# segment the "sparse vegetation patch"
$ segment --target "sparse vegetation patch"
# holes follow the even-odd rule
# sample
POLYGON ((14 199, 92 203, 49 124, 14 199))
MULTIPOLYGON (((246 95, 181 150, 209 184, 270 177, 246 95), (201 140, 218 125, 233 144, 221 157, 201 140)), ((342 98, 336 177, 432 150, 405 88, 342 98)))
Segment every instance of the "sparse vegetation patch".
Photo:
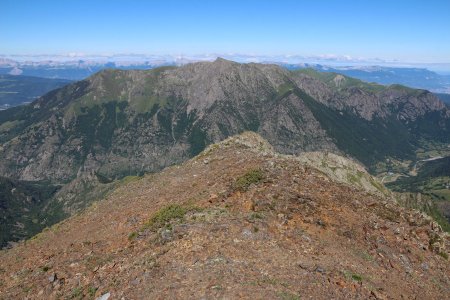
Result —
POLYGON ((183 220, 185 216, 188 212, 195 211, 199 211, 200 209, 194 206, 184 206, 177 204, 171 204, 162 208, 151 217, 149 221, 145 224, 144 229, 148 228, 154 230, 170 225, 174 221, 179 221, 183 220))
POLYGON ((182 220, 187 212, 188 210, 180 205, 176 204, 171 204, 161 209, 153 215, 150 219, 146 224, 146 228, 147 227, 151 229, 161 228, 169 223, 173 220, 182 220))
POLYGON ((245 174, 240 177, 237 178, 234 185, 235 189, 245 191, 253 184, 256 184, 260 182, 264 179, 264 174, 262 170, 260 169, 254 169, 249 171, 245 174))

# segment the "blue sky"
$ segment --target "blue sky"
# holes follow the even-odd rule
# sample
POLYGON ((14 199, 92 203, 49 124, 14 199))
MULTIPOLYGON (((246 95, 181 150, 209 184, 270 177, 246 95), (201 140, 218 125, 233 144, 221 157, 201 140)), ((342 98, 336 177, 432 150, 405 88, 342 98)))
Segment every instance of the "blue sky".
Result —
POLYGON ((60 54, 72 52, 93 54, 112 53, 176 54, 237 53, 263 55, 293 54, 300 55, 346 55, 357 58, 375 58, 413 62, 450 62, 450 1, 361 0, 357 1, 317 0, 299 1, 231 1, 191 1, 89 0, 38 0, 0 0, 0 54, 60 54))

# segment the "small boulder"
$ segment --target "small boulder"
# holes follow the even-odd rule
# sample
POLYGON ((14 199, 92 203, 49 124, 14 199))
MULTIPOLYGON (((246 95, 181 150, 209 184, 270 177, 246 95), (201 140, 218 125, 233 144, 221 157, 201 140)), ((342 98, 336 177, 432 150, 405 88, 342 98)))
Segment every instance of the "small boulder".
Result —
POLYGON ((54 273, 48 277, 49 282, 53 283, 54 282, 57 280, 57 275, 58 274, 54 273))
POLYGON ((109 291, 108 293, 104 294, 101 296, 95 299, 98 300, 107 300, 109 299, 111 295, 109 291))

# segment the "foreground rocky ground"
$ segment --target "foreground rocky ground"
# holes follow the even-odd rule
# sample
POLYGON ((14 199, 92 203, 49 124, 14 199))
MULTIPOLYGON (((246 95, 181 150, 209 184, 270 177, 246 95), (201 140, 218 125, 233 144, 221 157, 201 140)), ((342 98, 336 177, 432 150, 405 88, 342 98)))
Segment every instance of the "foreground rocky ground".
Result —
POLYGON ((434 221, 418 212, 399 207, 383 188, 369 188, 370 176, 359 169, 352 177, 340 171, 346 160, 341 157, 339 166, 327 161, 327 155, 314 154, 307 159, 276 154, 266 142, 254 134, 246 133, 211 146, 200 155, 182 165, 169 168, 160 173, 127 182, 86 211, 52 227, 30 240, 11 249, 0 252, 0 299, 94 299, 98 297, 113 299, 246 299, 450 299, 450 263, 448 259, 449 238, 434 221), (310 162, 315 157, 320 157, 324 162, 310 162), (322 166, 320 171, 312 165, 322 166))

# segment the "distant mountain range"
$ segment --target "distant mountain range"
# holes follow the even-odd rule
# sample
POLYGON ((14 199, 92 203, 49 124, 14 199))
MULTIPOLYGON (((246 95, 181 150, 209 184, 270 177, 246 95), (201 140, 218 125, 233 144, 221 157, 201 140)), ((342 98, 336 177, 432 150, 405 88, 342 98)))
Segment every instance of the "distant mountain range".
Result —
POLYGON ((44 211, 55 220, 81 209, 104 193, 108 184, 127 176, 153 172, 185 160, 198 154, 208 145, 244 131, 256 131, 270 142, 277 151, 286 154, 298 154, 305 151, 327 151, 349 156, 360 161, 374 174, 388 170, 383 164, 387 161, 415 160, 419 151, 434 151, 440 147, 446 149, 450 141, 450 109, 431 93, 398 85, 384 86, 329 72, 321 72, 311 69, 288 70, 273 64, 242 64, 218 58, 215 62, 203 62, 184 65, 180 67, 161 67, 148 70, 103 70, 88 78, 52 91, 28 105, 16 107, 0 112, 0 174, 16 182, 47 183, 61 188, 46 202, 44 211))
MULTIPOLYGON (((0 57, 0 74, 21 75, 51 78, 60 78, 74 80, 81 80, 101 70, 109 68, 127 70, 135 69, 142 70, 163 66, 180 66, 189 63, 201 61, 212 61, 214 56, 188 57, 160 56, 147 57, 130 57, 117 58, 113 57, 95 57, 75 60, 67 58, 63 60, 17 61, 0 57)), ((366 81, 387 85, 394 84, 400 84, 416 88, 426 89, 436 93, 450 94, 450 75, 442 75, 424 68, 410 67, 398 67, 363 64, 359 63, 353 66, 343 66, 343 61, 339 66, 326 64, 327 59, 322 63, 291 63, 285 62, 295 59, 301 59, 294 57, 253 57, 234 55, 230 55, 235 60, 243 62, 250 62, 254 60, 280 65, 289 69, 312 68, 319 71, 339 73, 366 81)))
POLYGON ((27 62, 18 62, 4 59, 0 61, 0 74, 17 75, 30 76, 46 78, 52 78, 74 80, 81 80, 101 70, 110 68, 119 69, 149 69, 163 65, 173 65, 164 61, 156 61, 152 63, 148 62, 123 62, 87 61, 80 60, 74 61, 49 61, 27 62))

